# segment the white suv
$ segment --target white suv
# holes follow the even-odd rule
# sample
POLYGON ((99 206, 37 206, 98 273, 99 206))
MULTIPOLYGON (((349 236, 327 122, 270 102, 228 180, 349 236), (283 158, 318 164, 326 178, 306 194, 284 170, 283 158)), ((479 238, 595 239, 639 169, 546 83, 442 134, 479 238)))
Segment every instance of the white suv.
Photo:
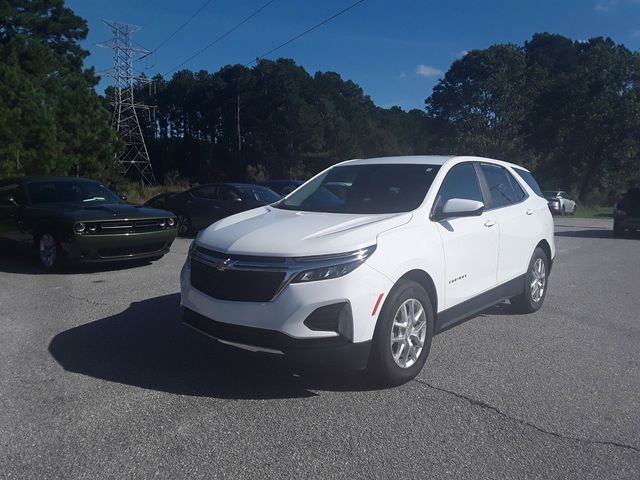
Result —
POLYGON ((476 157, 412 156, 354 160, 340 163, 321 173, 278 202, 222 219, 199 234, 192 245, 181 275, 181 300, 184 323, 224 343, 253 351, 279 354, 309 362, 366 368, 384 384, 399 384, 416 376, 426 361, 433 336, 508 298, 519 312, 534 312, 543 305, 554 252, 553 222, 547 204, 531 174, 523 168, 501 161, 476 157))

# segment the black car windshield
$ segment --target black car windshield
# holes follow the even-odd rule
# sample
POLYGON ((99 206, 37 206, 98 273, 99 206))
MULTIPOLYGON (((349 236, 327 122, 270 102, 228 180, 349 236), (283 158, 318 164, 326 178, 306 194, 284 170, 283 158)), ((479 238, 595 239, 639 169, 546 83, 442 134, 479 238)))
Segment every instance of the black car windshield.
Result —
POLYGON ((239 187, 236 187, 239 191, 243 199, 244 200, 249 202, 270 203, 278 201, 281 197, 280 195, 268 188, 260 186, 243 186, 239 187))
POLYGON ((29 195, 33 204, 59 203, 71 202, 87 204, 110 203, 119 203, 123 200, 103 185, 97 182, 91 181, 66 181, 40 181, 29 183, 28 188, 29 195))
POLYGON ((420 206, 440 166, 421 164, 370 164, 348 165, 334 167, 310 181, 288 197, 274 205, 278 208, 290 210, 358 214, 380 214, 405 212, 413 210, 420 206))

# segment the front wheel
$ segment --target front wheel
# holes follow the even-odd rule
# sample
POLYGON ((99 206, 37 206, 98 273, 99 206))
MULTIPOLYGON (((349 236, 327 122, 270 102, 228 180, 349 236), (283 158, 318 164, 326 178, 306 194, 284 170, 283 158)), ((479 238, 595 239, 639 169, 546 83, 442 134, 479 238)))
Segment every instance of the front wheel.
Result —
POLYGON ((434 331, 434 314, 431 302, 427 293, 421 285, 411 280, 400 280, 390 293, 381 310, 372 342, 372 350, 368 368, 368 372, 377 383, 386 386, 392 386, 404 383, 414 378, 422 369, 428 356, 434 331))
POLYGON ((192 233, 192 224, 191 220, 189 216, 185 214, 179 214, 177 218, 178 228, 178 234, 181 236, 186 236, 192 233))
POLYGON ((38 251, 38 256, 41 267, 46 271, 50 272, 58 270, 62 264, 62 253, 59 244, 53 234, 46 232, 39 236, 37 243, 38 251))
POLYGON ((529 267, 525 277, 523 292, 519 295, 511 299, 512 306, 517 313, 533 313, 541 308, 547 293, 547 289, 549 265, 549 259, 544 251, 540 247, 536 248, 530 261, 529 267))

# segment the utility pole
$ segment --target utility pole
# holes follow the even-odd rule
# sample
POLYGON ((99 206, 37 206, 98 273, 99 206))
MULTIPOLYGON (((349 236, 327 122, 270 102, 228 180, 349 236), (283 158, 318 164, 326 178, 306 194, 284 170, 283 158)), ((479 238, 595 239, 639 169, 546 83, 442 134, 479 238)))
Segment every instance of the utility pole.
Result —
POLYGON ((242 144, 241 138, 240 119, 240 96, 238 93, 237 98, 237 134, 238 148, 238 152, 241 152, 242 144))
POLYGON ((114 79, 113 117, 112 124, 125 146, 124 151, 116 157, 115 162, 120 169, 123 176, 151 185, 156 183, 147 147, 142 132, 137 111, 141 109, 148 111, 152 107, 135 101, 134 94, 134 86, 141 83, 151 83, 153 80, 134 74, 133 59, 135 54, 146 55, 152 52, 143 48, 133 47, 132 34, 141 27, 104 20, 105 25, 111 29, 113 36, 111 40, 96 45, 112 49, 114 53, 114 66, 106 74, 114 79))

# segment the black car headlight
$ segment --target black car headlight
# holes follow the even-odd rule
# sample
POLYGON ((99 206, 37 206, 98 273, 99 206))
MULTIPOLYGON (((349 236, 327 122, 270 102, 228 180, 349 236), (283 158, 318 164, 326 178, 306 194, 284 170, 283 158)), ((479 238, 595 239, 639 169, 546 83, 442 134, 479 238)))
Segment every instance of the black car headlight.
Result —
POLYGON ((167 219, 167 223, 166 223, 169 228, 173 228, 176 224, 176 219, 173 217, 171 217, 167 219))
POLYGON ((84 233, 86 231, 86 227, 85 223, 81 222, 77 222, 76 224, 75 222, 74 229, 75 233, 80 234, 84 233))
POLYGON ((329 279, 338 278, 348 274, 360 266, 375 251, 376 247, 375 245, 352 252, 342 254, 319 257, 312 257, 295 259, 299 262, 311 262, 324 263, 324 265, 311 269, 302 271, 295 275, 291 283, 302 283, 329 279))

